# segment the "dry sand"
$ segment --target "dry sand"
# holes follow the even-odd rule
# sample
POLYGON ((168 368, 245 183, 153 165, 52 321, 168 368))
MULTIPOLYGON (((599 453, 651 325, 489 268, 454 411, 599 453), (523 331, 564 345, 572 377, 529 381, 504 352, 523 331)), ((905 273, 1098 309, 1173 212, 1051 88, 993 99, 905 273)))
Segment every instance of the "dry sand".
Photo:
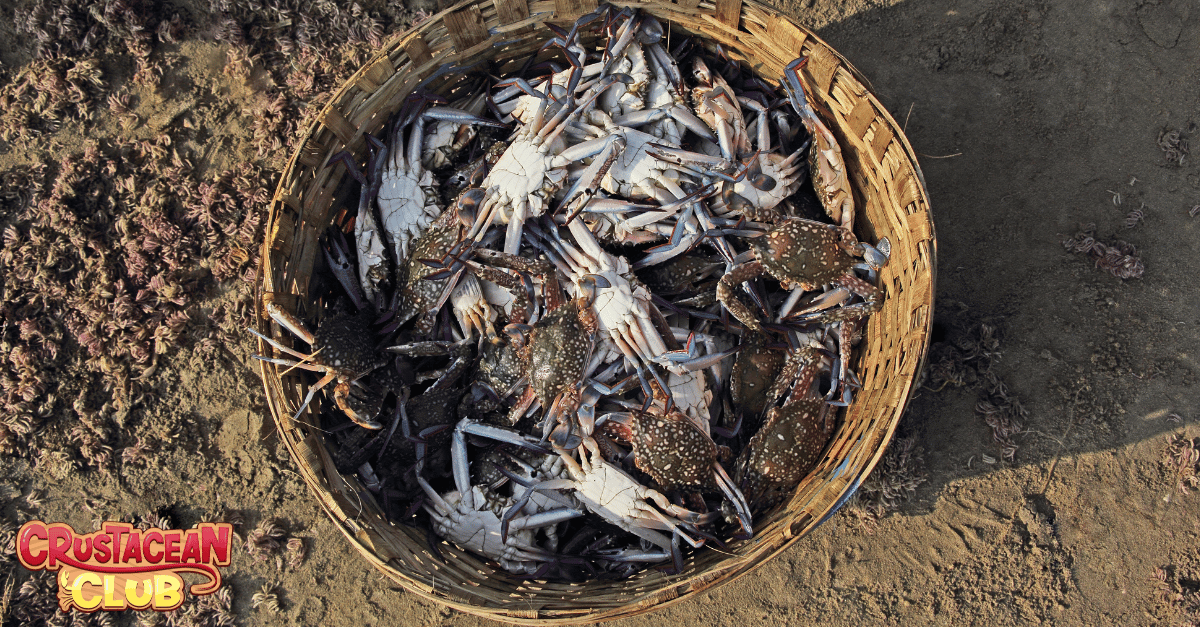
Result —
MULTIPOLYGON (((957 0, 802 0, 778 5, 812 28, 862 70, 921 156, 939 236, 937 314, 931 363, 944 365, 916 394, 898 435, 911 446, 907 463, 878 480, 917 488, 882 511, 879 499, 863 498, 756 573, 687 602, 622 624, 946 624, 1190 624, 1200 621, 1200 494, 1187 492, 1198 468, 1166 464, 1169 437, 1198 438, 1200 295, 1195 275, 1200 252, 1200 218, 1188 214, 1200 201, 1200 160, 1182 156, 1200 118, 1200 10, 1183 1, 957 0), (1132 242, 1146 269, 1142 279, 1117 279, 1061 245, 1083 223, 1094 223, 1098 240, 1132 242), (1009 412, 1024 409, 1010 460, 976 405, 983 399, 1009 412), (981 323, 996 331, 987 355, 962 361, 979 342, 981 323), (1144 217, 1127 229, 1127 215, 1136 209, 1144 217)), ((73 400, 62 400, 23 445, 0 460, 4 520, 13 526, 34 516, 90 528, 92 519, 165 513, 177 526, 241 516, 243 534, 272 518, 308 548, 302 563, 290 567, 282 550, 259 562, 239 548, 227 575, 237 625, 472 625, 484 622, 407 595, 357 557, 310 497, 274 435, 244 336, 206 349, 185 333, 179 350, 163 356, 128 413, 105 415, 121 427, 104 440, 116 453, 102 468, 88 463, 71 433, 73 400), (148 462, 123 463, 119 455, 139 435, 154 445, 148 462), (252 596, 265 585, 275 588, 281 613, 251 608, 252 596), (61 450, 79 469, 65 470, 39 451, 61 450)), ((185 1, 175 7, 190 25, 180 43, 154 48, 165 69, 159 89, 135 85, 128 54, 106 60, 108 88, 131 92, 137 124, 127 129, 103 104, 92 123, 71 122, 30 142, 0 142, 0 171, 45 160, 54 164, 90 139, 149 138, 171 133, 205 177, 249 159, 276 171, 286 157, 286 148, 257 153, 248 110, 271 84, 260 68, 245 79, 225 72, 228 44, 215 42, 209 6, 185 1)), ((9 82, 32 58, 32 39, 4 25, 1 79, 9 82)), ((104 388, 67 363, 52 372, 63 397, 104 388)), ((208 289, 197 316, 245 295, 236 281, 208 289)), ((10 561, 0 561, 0 577, 14 571, 18 590, 28 574, 10 561)), ((399 29, 406 14, 386 8, 388 30, 399 29)))

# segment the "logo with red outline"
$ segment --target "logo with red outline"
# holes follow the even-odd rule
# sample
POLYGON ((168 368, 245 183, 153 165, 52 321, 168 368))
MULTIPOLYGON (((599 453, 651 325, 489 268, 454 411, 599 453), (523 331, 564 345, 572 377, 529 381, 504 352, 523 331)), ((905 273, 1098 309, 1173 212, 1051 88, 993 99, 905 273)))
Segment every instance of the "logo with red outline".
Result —
POLYGON ((170 611, 179 607, 184 601, 184 573, 200 575, 206 580, 191 584, 190 593, 197 596, 215 593, 223 581, 218 568, 230 565, 232 525, 228 523, 202 523, 188 530, 139 529, 128 523, 104 522, 100 531, 80 535, 69 524, 29 521, 22 526, 17 537, 17 552, 20 563, 29 570, 57 571, 59 608, 66 612, 73 608, 83 612, 134 610, 170 611))

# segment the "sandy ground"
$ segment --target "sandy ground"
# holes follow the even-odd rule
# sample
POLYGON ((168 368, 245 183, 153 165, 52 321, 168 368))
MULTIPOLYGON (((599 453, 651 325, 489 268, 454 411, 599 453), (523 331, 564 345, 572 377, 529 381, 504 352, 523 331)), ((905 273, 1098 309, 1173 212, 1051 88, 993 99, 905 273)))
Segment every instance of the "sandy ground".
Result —
MULTIPOLYGON (((931 371, 899 430, 910 454, 878 481, 901 487, 895 499, 860 500, 756 573, 687 602, 622 624, 738 625, 770 620, 792 624, 1189 624, 1200 621, 1200 505, 1194 460, 1170 461, 1169 444, 1177 454, 1200 435, 1197 385, 1200 302, 1195 276, 1200 218, 1188 214, 1200 201, 1200 169, 1185 153, 1200 114, 1200 13, 1183 1, 957 0, 867 1, 802 0, 778 5, 818 32, 867 76, 922 158, 939 237, 938 301, 931 371), (1140 279, 1119 280, 1061 243, 1092 222, 1097 241, 1133 243, 1146 271, 1140 279), (997 442, 980 401, 1020 423, 1008 449, 997 442)), ((485 622, 407 595, 360 560, 310 498, 276 439, 249 356, 254 347, 235 333, 217 349, 184 333, 179 350, 163 355, 127 412, 103 414, 121 428, 104 436, 113 458, 95 465, 68 434, 77 418, 63 399, 0 464, 6 526, 36 517, 90 528, 92 519, 165 515, 182 527, 204 520, 242 520, 243 534, 275 518, 288 538, 301 538, 308 555, 292 566, 283 547, 260 560, 239 549, 227 573, 236 625, 473 625, 485 622), (154 445, 144 462, 120 459, 138 435, 154 445), (251 601, 265 584, 277 594, 279 614, 251 601)), ((189 27, 179 42, 154 49, 166 68, 158 89, 134 83, 127 54, 111 59, 107 90, 132 94, 136 124, 126 127, 104 104, 91 122, 72 121, 32 140, 0 142, 0 170, 63 159, 89 139, 148 138, 167 132, 191 155, 202 177, 246 160, 277 171, 287 154, 285 147, 259 153, 250 129, 252 106, 271 82, 260 69, 245 78, 225 72, 228 44, 215 41, 209 6, 180 4, 189 27)), ((0 54, 6 82, 31 60, 31 37, 3 27, 12 47, 0 54)), ((105 392, 60 359, 51 374, 64 395, 105 392)), ((196 316, 243 297, 246 288, 236 281, 209 284, 196 316)), ((25 572, 6 556, 0 567, 16 577, 6 624, 16 624, 25 572)), ((386 30, 402 27, 404 15, 391 7, 386 30)), ((10 202, 0 221, 19 225, 10 202)))

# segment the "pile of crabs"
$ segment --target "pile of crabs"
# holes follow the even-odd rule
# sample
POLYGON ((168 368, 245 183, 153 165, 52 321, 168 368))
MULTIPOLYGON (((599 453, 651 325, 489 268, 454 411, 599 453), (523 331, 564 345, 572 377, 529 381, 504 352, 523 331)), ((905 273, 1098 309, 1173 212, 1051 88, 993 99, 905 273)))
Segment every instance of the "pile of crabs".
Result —
POLYGON ((851 346, 883 296, 872 284, 889 251, 886 239, 871 247, 854 236, 854 200, 838 143, 806 97, 799 59, 788 66, 779 91, 726 56, 683 41, 671 49, 661 24, 650 15, 605 7, 565 28, 555 27, 547 46, 562 63, 527 64, 520 75, 498 79, 478 69, 448 68, 479 84, 451 103, 419 91, 404 101, 385 144, 376 140, 364 165, 345 153, 327 167, 346 167, 362 186, 358 199, 322 241, 329 273, 317 272, 312 291, 322 313, 314 332, 269 293, 263 303, 273 319, 312 347, 308 354, 261 335, 277 352, 258 359, 315 374, 294 420, 321 428, 339 471, 358 478, 393 521, 428 528, 435 552, 438 536, 524 577, 626 577, 646 567, 679 571, 686 549, 754 535, 754 517, 785 498, 819 461, 834 427, 837 407, 851 403, 858 381, 849 367, 851 346))

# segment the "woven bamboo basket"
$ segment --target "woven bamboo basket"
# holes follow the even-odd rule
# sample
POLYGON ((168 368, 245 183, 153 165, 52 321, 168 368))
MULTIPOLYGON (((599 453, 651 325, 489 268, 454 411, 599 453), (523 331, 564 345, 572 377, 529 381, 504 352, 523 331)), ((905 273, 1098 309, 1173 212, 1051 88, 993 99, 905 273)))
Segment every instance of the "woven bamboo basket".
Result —
MULTIPOLYGON (((818 37, 772 9, 748 0, 678 0, 675 4, 650 0, 614 3, 638 7, 670 26, 672 37, 699 36, 707 46, 719 43, 768 81, 777 85, 785 64, 802 55, 810 59, 804 70, 810 94, 841 144, 859 207, 856 232, 868 242, 886 236, 892 241, 891 260, 881 273, 880 284, 886 295, 882 310, 870 317, 855 359, 862 387, 842 417, 820 464, 798 487, 790 500, 754 520, 757 531, 751 540, 729 542, 728 551, 700 550, 688 558, 683 572, 669 576, 651 568, 627 580, 570 584, 520 579, 444 542, 437 558, 429 549, 425 530, 389 522, 370 492, 353 477, 338 474, 324 443, 318 415, 310 409, 298 422, 292 419, 310 380, 259 361, 271 413, 280 435, 308 486, 349 542, 367 561, 414 594, 476 615, 508 622, 575 624, 632 616, 675 603, 751 572, 819 525, 845 502, 880 459, 905 408, 927 350, 934 290, 936 243, 924 182, 911 146, 856 69, 818 37)), ((483 58, 504 61, 503 70, 516 70, 551 34, 542 22, 569 22, 595 8, 594 0, 467 0, 454 4, 392 41, 337 92, 306 133, 284 170, 271 207, 257 288, 310 320, 314 307, 308 295, 315 265, 323 263, 318 238, 336 220, 343 219, 345 168, 323 167, 332 155, 347 149, 365 160, 367 133, 379 135, 405 95, 444 64, 468 65, 483 58)), ((260 313, 259 330, 286 343, 297 341, 260 313)), ((456 74, 433 79, 426 88, 446 94, 456 88, 456 74)))

